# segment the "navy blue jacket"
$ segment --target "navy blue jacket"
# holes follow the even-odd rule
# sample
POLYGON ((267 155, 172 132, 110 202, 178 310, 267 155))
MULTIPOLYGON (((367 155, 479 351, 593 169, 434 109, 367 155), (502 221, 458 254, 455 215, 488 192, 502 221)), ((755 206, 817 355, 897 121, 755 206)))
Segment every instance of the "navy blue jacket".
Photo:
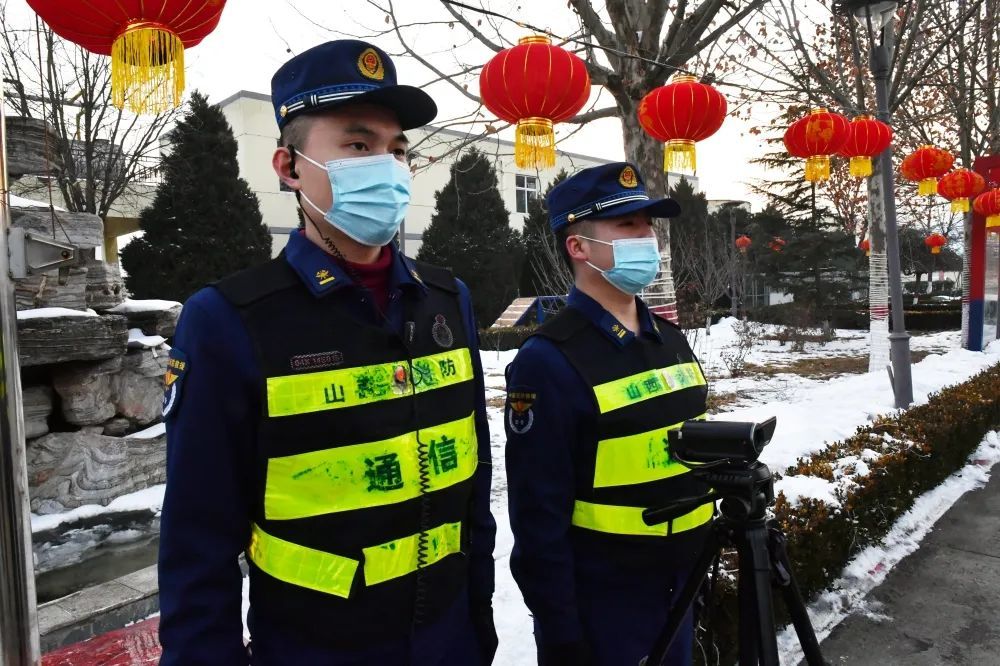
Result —
MULTIPOLYGON (((249 542, 252 504, 259 491, 253 484, 255 430, 260 418, 260 387, 262 380, 248 334, 237 311, 213 287, 196 292, 185 304, 174 339, 174 348, 182 352, 186 365, 167 423, 167 485, 162 512, 159 570, 161 617, 162 665, 247 665, 242 639, 241 576, 237 558, 249 542)), ((490 511, 491 453, 477 330, 467 287, 459 282, 463 322, 469 334, 477 396, 476 419, 480 466, 476 472, 470 560, 469 598, 457 604, 462 609, 490 604, 494 586, 493 550, 496 526, 490 511)), ((338 303, 375 323, 380 321, 368 291, 356 284, 329 255, 298 232, 292 232, 284 256, 314 295, 340 290, 338 303), (320 270, 328 270, 336 279, 321 287, 313 277, 320 270)), ((386 324, 399 333, 403 326, 403 301, 422 297, 427 287, 414 277, 415 265, 391 245, 393 256, 386 324)), ((279 647, 283 664, 337 663, 337 656, 295 652, 304 648, 284 639, 267 626, 255 626, 251 612, 250 627, 253 643, 279 647)), ((406 645, 398 646, 398 654, 411 654, 415 644, 442 651, 453 638, 458 621, 468 630, 468 613, 457 610, 406 645)), ((391 646, 379 646, 379 663, 404 663, 391 646)), ((438 656, 415 657, 413 663, 437 663, 438 656)))
MULTIPOLYGON (((670 595, 683 581, 690 564, 685 556, 656 570, 628 570, 575 540, 571 527, 576 490, 575 479, 593 473, 583 456, 576 453, 584 447, 593 448, 597 409, 591 388, 552 341, 537 335, 526 340, 507 370, 507 392, 534 394, 531 427, 512 429, 510 406, 505 421, 507 434, 506 463, 510 520, 515 540, 510 562, 512 572, 534 617, 538 642, 552 645, 594 641, 594 628, 607 635, 631 633, 637 623, 648 625, 642 633, 655 636, 669 607, 670 595)), ((625 327, 587 294, 575 289, 569 295, 567 306, 577 309, 602 330, 617 345, 626 346, 638 342, 631 330, 622 338, 615 332, 625 327)), ((640 326, 639 335, 655 344, 666 344, 645 304, 637 298, 640 326)))

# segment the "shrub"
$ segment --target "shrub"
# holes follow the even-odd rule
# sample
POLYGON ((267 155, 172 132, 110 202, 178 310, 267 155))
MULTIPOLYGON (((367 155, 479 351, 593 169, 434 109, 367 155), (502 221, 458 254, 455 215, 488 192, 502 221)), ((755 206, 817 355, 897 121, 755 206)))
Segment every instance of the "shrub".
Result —
POLYGON ((536 330, 536 326, 515 326, 511 327, 498 327, 479 331, 480 341, 480 348, 485 351, 505 351, 517 348, 536 330))

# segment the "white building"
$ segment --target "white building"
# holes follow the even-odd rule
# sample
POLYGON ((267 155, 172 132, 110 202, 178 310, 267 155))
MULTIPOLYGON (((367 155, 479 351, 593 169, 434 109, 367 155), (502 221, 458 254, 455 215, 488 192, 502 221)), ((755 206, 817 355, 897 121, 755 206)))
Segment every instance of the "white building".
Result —
MULTIPOLYGON (((416 169, 413 177, 409 212, 403 226, 401 240, 404 252, 414 257, 419 249, 423 233, 429 225, 435 208, 435 195, 449 180, 451 167, 461 155, 460 147, 475 147, 485 154, 493 156, 501 193, 511 214, 510 223, 515 230, 522 227, 529 199, 543 193, 561 168, 570 173, 612 161, 603 158, 559 151, 555 167, 542 171, 518 169, 514 163, 512 142, 493 137, 477 138, 451 129, 429 126, 406 132, 414 152, 413 159, 416 169)), ((273 250, 275 256, 284 246, 288 233, 298 225, 294 193, 283 189, 271 166, 271 158, 279 137, 270 96, 248 91, 241 91, 218 103, 232 128, 237 143, 240 174, 259 198, 263 220, 274 237, 273 250)), ((697 178, 689 179, 697 189, 697 178)))

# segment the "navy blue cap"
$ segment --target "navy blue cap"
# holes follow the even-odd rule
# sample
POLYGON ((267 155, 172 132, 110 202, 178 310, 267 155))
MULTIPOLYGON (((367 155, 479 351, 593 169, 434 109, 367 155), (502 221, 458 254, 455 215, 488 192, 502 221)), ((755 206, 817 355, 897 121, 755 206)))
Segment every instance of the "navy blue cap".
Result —
POLYGON ((676 217, 681 211, 679 204, 673 198, 651 199, 647 193, 641 178, 633 165, 625 162, 616 162, 582 170, 555 186, 547 197, 547 206, 550 216, 550 225, 553 232, 575 222, 583 220, 596 220, 623 216, 640 211, 645 211, 652 217, 676 217))
POLYGON ((395 67, 387 54, 373 45, 359 40, 336 40, 315 46, 297 55, 280 67, 271 79, 271 96, 279 129, 297 115, 336 108, 349 103, 368 103, 385 106, 395 113, 403 130, 424 126, 432 121, 437 113, 436 105, 430 96, 419 88, 397 84, 395 67))

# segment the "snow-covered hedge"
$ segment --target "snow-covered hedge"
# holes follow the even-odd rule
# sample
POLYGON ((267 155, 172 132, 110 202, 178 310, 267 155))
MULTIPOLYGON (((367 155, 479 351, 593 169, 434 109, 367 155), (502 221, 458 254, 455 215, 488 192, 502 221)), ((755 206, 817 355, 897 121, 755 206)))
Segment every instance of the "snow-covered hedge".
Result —
MULTIPOLYGON (((830 445, 786 470, 786 476, 812 477, 826 480, 834 486, 833 497, 828 501, 804 497, 793 503, 780 493, 773 511, 788 539, 788 552, 796 578, 804 596, 810 597, 827 587, 838 577, 851 558, 866 547, 878 543, 920 495, 936 487, 964 465, 986 435, 1000 426, 1000 363, 985 370, 965 382, 941 390, 922 405, 880 419, 859 429, 851 438, 830 445)), ((735 586, 730 579, 716 590, 715 602, 720 613, 715 619, 716 645, 725 657, 735 658, 737 645, 736 630, 737 607, 735 586)), ((776 602, 777 619, 783 623, 788 621, 783 603, 776 602)))
POLYGON ((536 326, 514 326, 510 327, 498 327, 480 331, 480 348, 484 351, 506 351, 519 348, 520 344, 535 331, 536 326))

